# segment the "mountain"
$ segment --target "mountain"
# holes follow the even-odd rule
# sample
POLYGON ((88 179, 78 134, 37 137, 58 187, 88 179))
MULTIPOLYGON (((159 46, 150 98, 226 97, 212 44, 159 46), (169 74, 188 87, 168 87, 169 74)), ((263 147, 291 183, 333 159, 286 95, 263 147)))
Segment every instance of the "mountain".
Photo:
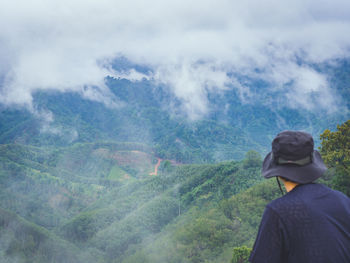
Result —
MULTIPOLYGON (((65 262, 69 263, 90 262, 97 262, 95 261, 91 261, 91 256, 90 251, 82 251, 72 244, 58 237, 53 233, 26 220, 13 213, 0 208, 0 231, 1 235, 0 239, 1 243, 0 250, 0 258, 1 262, 65 262)), ((95 253, 95 259, 100 259, 99 255, 95 253)))
POLYGON ((243 161, 232 161, 214 164, 197 164, 185 165, 166 160, 161 161, 160 165, 144 145, 140 144, 106 143, 82 143, 71 146, 49 148, 10 144, 1 146, 0 193, 0 229, 2 241, 0 249, 0 258, 9 262, 123 262, 229 262, 232 256, 232 248, 244 245, 252 247, 264 207, 270 201, 280 196, 279 190, 274 180, 263 181, 260 174, 261 158, 257 152, 249 151, 243 161), (155 175, 155 166, 159 169, 155 175))
MULTIPOLYGON (((211 109, 208 114, 197 120, 189 120, 180 109, 181 101, 165 87, 147 79, 138 82, 108 77, 106 83, 116 104, 110 105, 82 97, 81 94, 39 91, 34 94, 34 107, 30 113, 27 109, 1 106, 0 119, 0 262, 98 262, 105 263, 156 262, 183 263, 192 262, 231 262, 233 248, 252 247, 263 210, 266 204, 280 195, 274 181, 262 181, 260 173, 262 157, 269 149, 272 138, 282 129, 301 129, 311 132, 319 145, 319 136, 326 129, 335 129, 336 125, 349 117, 349 79, 350 63, 343 61, 333 65, 314 65, 315 70, 328 74, 332 90, 342 99, 341 110, 333 112, 325 110, 306 111, 300 108, 292 108, 283 103, 276 106, 272 97, 282 95, 272 93, 263 81, 252 80, 256 89, 264 91, 256 102, 243 102, 236 90, 232 89, 220 94, 208 94, 211 109)), ((122 61, 114 64, 121 69, 135 68, 140 72, 147 72, 148 68, 138 67, 122 61)), ((322 182, 336 187, 331 175, 338 172, 332 169, 322 182)))
MULTIPOLYGON (((148 145, 159 158, 170 159, 183 163, 206 163, 243 158, 245 153, 252 149, 264 154, 268 151, 271 139, 280 131, 286 129, 305 130, 313 134, 317 143, 319 143, 318 135, 326 128, 333 127, 349 118, 349 109, 350 93, 348 88, 350 65, 347 60, 331 65, 315 65, 314 69, 327 75, 333 95, 338 98, 337 105, 330 105, 338 110, 317 109, 309 110, 289 106, 283 95, 284 90, 274 92, 265 81, 249 79, 245 81, 253 85, 256 97, 252 101, 244 102, 235 88, 229 89, 220 94, 209 93, 210 111, 199 120, 189 120, 181 110, 181 102, 168 88, 146 79, 136 82, 108 77, 106 83, 117 106, 113 106, 86 99, 77 93, 62 93, 51 91, 39 91, 34 94, 35 113, 31 114, 23 108, 0 108, 0 144, 13 143, 27 144, 35 146, 66 146, 79 142, 83 143, 105 141, 142 143, 148 145)), ((133 67, 141 71, 147 70, 124 62, 115 65, 119 70, 133 67)), ((315 100, 319 99, 315 93, 315 100)))
MULTIPOLYGON (((231 239, 224 239, 226 249, 237 242, 232 239, 236 235, 237 221, 229 215, 225 215, 225 200, 236 194, 243 193, 251 186, 261 182, 259 173, 261 160, 257 152, 251 152, 243 162, 233 161, 219 164, 181 165, 167 161, 162 161, 156 176, 153 172, 158 160, 150 158, 150 153, 141 152, 143 144, 89 143, 65 147, 46 148, 13 144, 0 146, 1 163, 0 178, 1 208, 0 219, 2 236, 5 240, 0 251, 2 257, 11 262, 25 262, 32 260, 36 262, 76 262, 83 260, 94 262, 127 262, 140 253, 150 259, 154 257, 153 252, 143 251, 141 247, 147 242, 150 250, 169 235, 176 238, 170 242, 187 243, 187 229, 192 224, 212 213, 220 215, 226 224, 212 222, 232 234, 231 239), (62 257, 58 256, 57 251, 62 251, 62 257), (68 257, 70 261, 64 261, 63 257, 68 257)), ((206 253, 212 253, 211 258, 215 258, 223 253, 220 244, 205 238, 201 243, 214 242, 206 253)), ((255 224, 244 242, 250 243, 255 233, 255 224)), ((188 257, 187 252, 181 249, 173 255, 179 257, 188 257)), ((149 262, 164 262, 163 259, 149 262)), ((195 234, 192 238, 200 238, 195 234)), ((165 256, 158 252, 158 256, 165 256)))

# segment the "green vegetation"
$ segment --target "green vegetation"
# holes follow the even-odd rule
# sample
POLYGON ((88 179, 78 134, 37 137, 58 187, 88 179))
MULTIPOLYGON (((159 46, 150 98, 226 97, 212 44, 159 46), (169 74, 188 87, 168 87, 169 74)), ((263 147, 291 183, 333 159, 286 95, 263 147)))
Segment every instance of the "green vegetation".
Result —
POLYGON ((120 180, 127 179, 128 177, 127 173, 118 166, 116 165, 114 166, 113 166, 108 176, 108 179, 111 180, 120 180))
MULTIPOLYGON (((142 169, 136 172, 137 176, 132 179, 118 180, 110 175, 121 170, 119 160, 115 158, 116 154, 127 164, 142 164, 133 154, 136 150, 129 147, 130 153, 119 144, 98 143, 94 144, 77 144, 70 147, 57 148, 37 147, 21 145, 4 145, 0 146, 1 160, 1 207, 12 211, 34 224, 45 228, 49 233, 76 245, 71 245, 80 251, 96 251, 103 262, 120 262, 141 256, 143 243, 154 244, 161 241, 163 236, 172 233, 172 241, 180 244, 176 254, 178 258, 187 257, 192 258, 190 249, 199 255, 204 251, 214 259, 224 251, 217 244, 226 244, 236 223, 227 218, 218 204, 223 200, 237 193, 244 191, 261 180, 259 174, 261 160, 256 153, 247 154, 248 159, 242 162, 230 162, 208 165, 188 165, 174 166, 168 161, 164 161, 157 177, 142 173, 142 169), (204 248, 195 248, 199 241, 204 248), (150 238, 155 242, 147 242, 150 238), (207 228, 208 223, 211 227, 207 228)), ((23 262, 37 256, 41 251, 19 246, 14 254, 24 251, 23 262)), ((143 153, 144 161, 154 166, 154 159, 143 153)), ((89 260, 95 260, 95 256, 88 254, 89 260)), ((35 262, 45 262, 44 258, 38 258, 35 262)), ((226 245, 226 255, 231 247, 226 245)), ((152 257, 151 253, 147 252, 147 258, 152 257)), ((59 258, 52 262, 61 262, 59 258)))
MULTIPOLYGON (((267 203, 281 195, 274 180, 263 181, 261 177, 261 155, 266 153, 275 134, 284 129, 301 129, 317 135, 322 134, 316 144, 321 146, 321 153, 330 169, 321 182, 350 195, 350 140, 350 120, 339 126, 336 131, 324 130, 332 128, 349 117, 347 110, 328 115, 323 112, 310 112, 299 109, 270 106, 271 94, 262 92, 259 102, 253 104, 240 102, 239 95, 234 89, 225 91, 220 95, 210 94, 208 101, 214 106, 204 119, 190 122, 181 112, 169 110, 172 106, 181 104, 171 93, 147 80, 135 83, 122 79, 107 78, 106 83, 120 103, 121 107, 109 108, 100 103, 83 99, 79 94, 72 93, 38 92, 34 95, 34 103, 38 111, 51 111, 54 116, 54 122, 46 123, 24 110, 4 108, 0 111, 0 261, 12 263, 82 262, 117 263, 241 263, 246 262, 254 242, 263 211, 267 203), (157 176, 153 174, 158 159, 162 159, 157 176)), ((350 68, 348 61, 339 66, 325 66, 316 70, 328 73, 333 86, 346 103, 340 103, 344 109, 349 106, 348 72, 350 68)), ((256 88, 269 90, 265 83, 257 81, 256 88)))
MULTIPOLYGON (((236 160, 243 159, 246 152, 253 149, 261 154, 265 154, 273 137, 279 132, 286 129, 304 130, 313 134, 315 138, 326 129, 344 121, 349 118, 349 109, 350 94, 348 88, 350 65, 348 59, 328 65, 309 65, 327 75, 337 102, 328 112, 321 110, 308 111, 304 109, 289 108, 284 104, 273 100, 285 95, 270 91, 270 86, 262 80, 243 79, 251 86, 256 101, 241 102, 241 96, 234 88, 226 90, 221 94, 208 94, 208 101, 211 110, 201 120, 191 121, 182 112, 174 109, 181 109, 181 102, 165 88, 149 80, 133 82, 124 79, 106 78, 106 83, 121 107, 109 108, 99 102, 87 100, 76 93, 62 93, 38 91, 34 95, 33 103, 38 111, 51 112, 54 117, 54 121, 47 123, 24 110, 7 108, 0 111, 0 144, 22 144, 40 146, 70 146, 76 143, 88 143, 100 141, 119 142, 132 142, 132 149, 138 143, 151 149, 137 149, 143 152, 153 152, 155 156, 181 163, 213 163, 232 159, 236 160)), ((316 91, 315 98, 319 96, 316 91)), ((315 141, 319 146, 319 140, 315 141)))
POLYGON ((247 246, 243 246, 241 247, 235 247, 233 250, 233 257, 231 263, 248 263, 249 256, 251 252, 252 249, 245 247, 247 246))
POLYGON ((333 187, 345 193, 350 197, 350 120, 342 124, 337 126, 337 131, 332 132, 328 129, 323 132, 320 136, 322 140, 321 153, 324 160, 329 167, 333 169, 336 175, 332 179, 332 183, 333 187))
POLYGON ((45 229, 27 221, 13 213, 0 208, 0 262, 65 262, 69 263, 90 262, 98 262, 100 255, 95 254, 96 261, 91 261, 90 251, 83 252, 70 243, 58 237, 45 229))
MULTIPOLYGON (((111 263, 146 262, 192 263, 201 262, 215 263, 246 262, 253 245, 263 211, 267 203, 281 195, 273 179, 262 181, 260 174, 262 158, 255 150, 247 152, 244 160, 200 165, 179 165, 167 160, 162 161, 158 175, 149 175, 155 164, 155 158, 151 156, 150 149, 140 144, 105 143, 81 143, 66 147, 37 147, 15 144, 0 145, 0 231, 1 237, 0 260, 11 262, 105 262, 111 263), (123 176, 131 166, 134 172, 128 177, 123 176)), ((331 169, 329 174, 322 180, 330 186, 346 192, 345 183, 349 177, 347 169, 349 138, 349 121, 337 127, 338 131, 332 132, 327 130, 321 135, 322 141, 321 153, 331 169)))

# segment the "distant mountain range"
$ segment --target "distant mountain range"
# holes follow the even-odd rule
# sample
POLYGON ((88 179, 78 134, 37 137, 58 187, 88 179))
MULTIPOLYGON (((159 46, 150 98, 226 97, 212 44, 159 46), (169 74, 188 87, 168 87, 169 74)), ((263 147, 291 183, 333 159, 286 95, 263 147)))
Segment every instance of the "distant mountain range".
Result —
MULTIPOLYGON (((281 195, 274 181, 262 181, 260 171, 263 154, 269 150, 272 138, 280 131, 286 129, 301 129, 312 133, 317 142, 320 134, 326 129, 335 129, 336 125, 349 118, 350 98, 350 65, 346 60, 333 66, 325 65, 314 67, 328 76, 331 89, 340 99, 339 110, 331 113, 325 109, 312 111, 287 107, 287 103, 273 104, 274 96, 283 96, 277 92, 272 95, 265 83, 251 80, 261 95, 259 101, 243 103, 234 88, 221 94, 208 94, 211 111, 199 120, 189 120, 181 111, 181 101, 165 87, 147 79, 137 82, 109 77, 105 82, 118 106, 107 106, 103 103, 83 98, 80 94, 37 91, 34 95, 34 112, 21 108, 7 108, 1 105, 0 118, 0 262, 75 263, 81 262, 122 263, 192 263, 196 262, 225 263, 230 262, 234 247, 252 247, 265 204, 281 195)), ((142 73, 148 70, 122 61, 114 65, 120 69, 135 68, 142 73)), ((324 183, 332 184, 331 176, 325 176, 324 183)))
MULTIPOLYGON (((346 60, 333 65, 316 65, 315 69, 327 75, 333 93, 338 96, 343 107, 331 113, 323 109, 310 111, 300 108, 291 108, 282 100, 277 106, 275 98, 282 97, 283 90, 278 93, 269 91, 266 83, 255 80, 249 80, 259 94, 259 99, 253 102, 242 102, 236 89, 230 89, 221 94, 209 93, 208 98, 211 108, 208 114, 199 120, 191 121, 180 112, 181 102, 165 87, 147 79, 136 82, 108 77, 106 83, 120 107, 108 107, 102 103, 85 99, 76 93, 66 93, 39 91, 34 94, 34 103, 37 114, 32 114, 22 108, 0 108, 0 143, 18 143, 38 146, 47 145, 65 146, 80 142, 97 142, 101 141, 122 142, 136 142, 145 144, 152 148, 156 156, 165 159, 171 159, 183 163, 204 163, 243 158, 246 151, 253 149, 264 154, 269 150, 270 141, 279 131, 287 129, 305 130, 313 134, 317 143, 319 134, 328 127, 333 127, 349 118, 350 96, 350 63, 346 60), (53 116, 51 121, 44 117, 45 113, 53 116)), ((133 67, 140 72, 147 72, 147 68, 131 64, 125 60, 115 61, 114 67, 118 70, 127 70, 133 67)))

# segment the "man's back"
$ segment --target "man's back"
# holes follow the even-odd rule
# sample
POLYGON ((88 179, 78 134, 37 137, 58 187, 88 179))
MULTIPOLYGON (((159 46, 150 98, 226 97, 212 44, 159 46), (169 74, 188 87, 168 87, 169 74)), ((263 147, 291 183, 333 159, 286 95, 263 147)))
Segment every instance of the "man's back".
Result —
POLYGON ((261 224, 256 242, 250 260, 253 262, 267 262, 271 263, 278 262, 298 262, 309 263, 307 262, 327 263, 332 262, 337 263, 350 262, 350 199, 341 193, 319 184, 306 184, 298 186, 284 196, 271 202, 266 208, 261 224))

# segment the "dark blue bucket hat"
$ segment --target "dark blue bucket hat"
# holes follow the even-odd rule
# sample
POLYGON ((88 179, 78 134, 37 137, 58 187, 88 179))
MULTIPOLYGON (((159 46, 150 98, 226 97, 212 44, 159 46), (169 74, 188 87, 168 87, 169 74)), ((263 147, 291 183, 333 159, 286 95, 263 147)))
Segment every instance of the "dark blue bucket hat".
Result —
POLYGON ((272 143, 272 150, 265 158, 263 163, 262 174, 265 178, 277 177, 279 176, 298 183, 303 184, 310 183, 322 176, 327 169, 318 151, 314 150, 314 142, 312 136, 306 132, 296 131, 283 131, 276 136, 272 143))

